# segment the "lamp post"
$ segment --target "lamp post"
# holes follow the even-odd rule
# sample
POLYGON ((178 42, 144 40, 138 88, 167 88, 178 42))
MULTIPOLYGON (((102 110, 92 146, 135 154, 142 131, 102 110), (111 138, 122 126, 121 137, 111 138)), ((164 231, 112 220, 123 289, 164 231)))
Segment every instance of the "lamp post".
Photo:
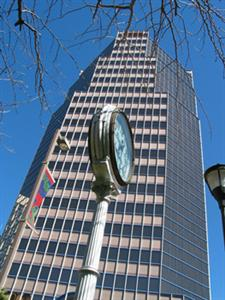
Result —
POLYGON ((221 164, 217 164, 207 169, 204 174, 205 180, 211 193, 217 201, 221 212, 222 221, 223 225, 224 243, 224 247, 225 245, 225 165, 221 164))
POLYGON ((91 232, 89 239, 87 253, 82 267, 80 270, 80 276, 75 295, 75 300, 94 300, 95 289, 99 273, 98 268, 104 235, 104 230, 107 217, 108 206, 112 197, 116 197, 120 192, 121 186, 126 186, 131 180, 134 168, 134 151, 132 135, 128 120, 123 112, 111 105, 107 105, 103 109, 98 111, 93 117, 89 130, 89 151, 92 169, 96 179, 92 185, 92 190, 96 195, 97 206, 91 232))

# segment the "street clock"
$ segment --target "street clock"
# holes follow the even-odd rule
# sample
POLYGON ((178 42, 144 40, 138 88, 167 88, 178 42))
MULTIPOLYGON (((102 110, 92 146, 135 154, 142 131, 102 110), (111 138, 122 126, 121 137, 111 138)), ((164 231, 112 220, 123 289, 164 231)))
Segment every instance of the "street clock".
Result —
POLYGON ((111 105, 107 105, 100 110, 93 116, 89 130, 89 150, 91 163, 93 171, 97 180, 101 180, 104 182, 112 182, 118 186, 125 186, 130 182, 134 169, 134 151, 132 134, 128 119, 122 111, 116 107, 111 105))

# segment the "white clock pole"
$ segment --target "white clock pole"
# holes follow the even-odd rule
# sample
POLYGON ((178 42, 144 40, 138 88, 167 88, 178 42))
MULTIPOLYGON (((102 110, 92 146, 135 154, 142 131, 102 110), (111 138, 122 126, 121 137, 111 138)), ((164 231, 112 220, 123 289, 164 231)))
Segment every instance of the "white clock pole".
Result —
POLYGON ((97 181, 93 183, 92 190, 96 193, 97 199, 96 198, 97 206, 96 211, 93 223, 92 231, 89 239, 87 252, 85 261, 83 266, 80 270, 80 277, 76 292, 75 299, 84 300, 93 300, 94 298, 96 285, 99 273, 98 270, 103 240, 104 234, 105 225, 107 216, 108 206, 112 195, 119 194, 116 188, 109 184, 107 185, 102 185, 102 183, 97 181))

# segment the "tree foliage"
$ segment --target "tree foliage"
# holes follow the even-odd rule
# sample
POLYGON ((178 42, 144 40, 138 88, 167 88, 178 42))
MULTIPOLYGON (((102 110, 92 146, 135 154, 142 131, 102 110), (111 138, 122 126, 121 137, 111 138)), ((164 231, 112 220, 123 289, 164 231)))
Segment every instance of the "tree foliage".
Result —
POLYGON ((3 94, 0 99, 0 110, 2 114, 24 102, 38 100, 42 109, 48 108, 47 82, 52 79, 49 68, 56 65, 61 55, 67 56, 76 68, 80 68, 73 53, 75 47, 91 40, 101 40, 108 36, 115 36, 116 31, 124 31, 126 36, 126 31, 139 29, 149 31, 154 44, 158 44, 164 39, 168 40, 174 51, 174 57, 177 61, 180 52, 185 51, 188 59, 190 48, 194 46, 192 40, 195 36, 200 40, 203 47, 206 42, 210 42, 214 50, 216 58, 225 66, 225 49, 224 45, 225 33, 225 11, 223 1, 193 0, 188 1, 182 0, 162 0, 158 1, 148 0, 87 0, 83 1, 59 0, 38 1, 34 0, 10 0, 1 2, 0 11, 0 21, 1 25, 0 38, 1 45, 0 50, 0 86, 2 90, 8 90, 7 95, 3 94), (65 41, 59 31, 65 30, 65 20, 70 19, 74 28, 80 27, 76 21, 78 15, 86 14, 89 21, 79 33, 71 37, 71 41, 65 41), (33 82, 34 94, 30 95, 28 91, 32 90, 30 86, 33 82), (46 50, 51 52, 51 56, 46 56, 46 50), (19 96, 24 101, 18 101, 19 96))
POLYGON ((8 294, 4 289, 0 289, 0 300, 8 300, 8 294))

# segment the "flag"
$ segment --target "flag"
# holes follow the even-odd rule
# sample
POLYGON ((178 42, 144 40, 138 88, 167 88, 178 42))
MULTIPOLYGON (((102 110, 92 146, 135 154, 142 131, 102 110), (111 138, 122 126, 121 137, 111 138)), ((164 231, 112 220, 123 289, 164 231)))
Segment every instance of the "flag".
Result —
POLYGON ((45 167, 44 173, 37 191, 36 195, 34 195, 34 200, 32 204, 31 208, 26 219, 26 221, 27 225, 31 227, 31 228, 34 227, 34 224, 41 205, 47 193, 51 187, 55 182, 55 181, 52 175, 47 166, 45 167))

